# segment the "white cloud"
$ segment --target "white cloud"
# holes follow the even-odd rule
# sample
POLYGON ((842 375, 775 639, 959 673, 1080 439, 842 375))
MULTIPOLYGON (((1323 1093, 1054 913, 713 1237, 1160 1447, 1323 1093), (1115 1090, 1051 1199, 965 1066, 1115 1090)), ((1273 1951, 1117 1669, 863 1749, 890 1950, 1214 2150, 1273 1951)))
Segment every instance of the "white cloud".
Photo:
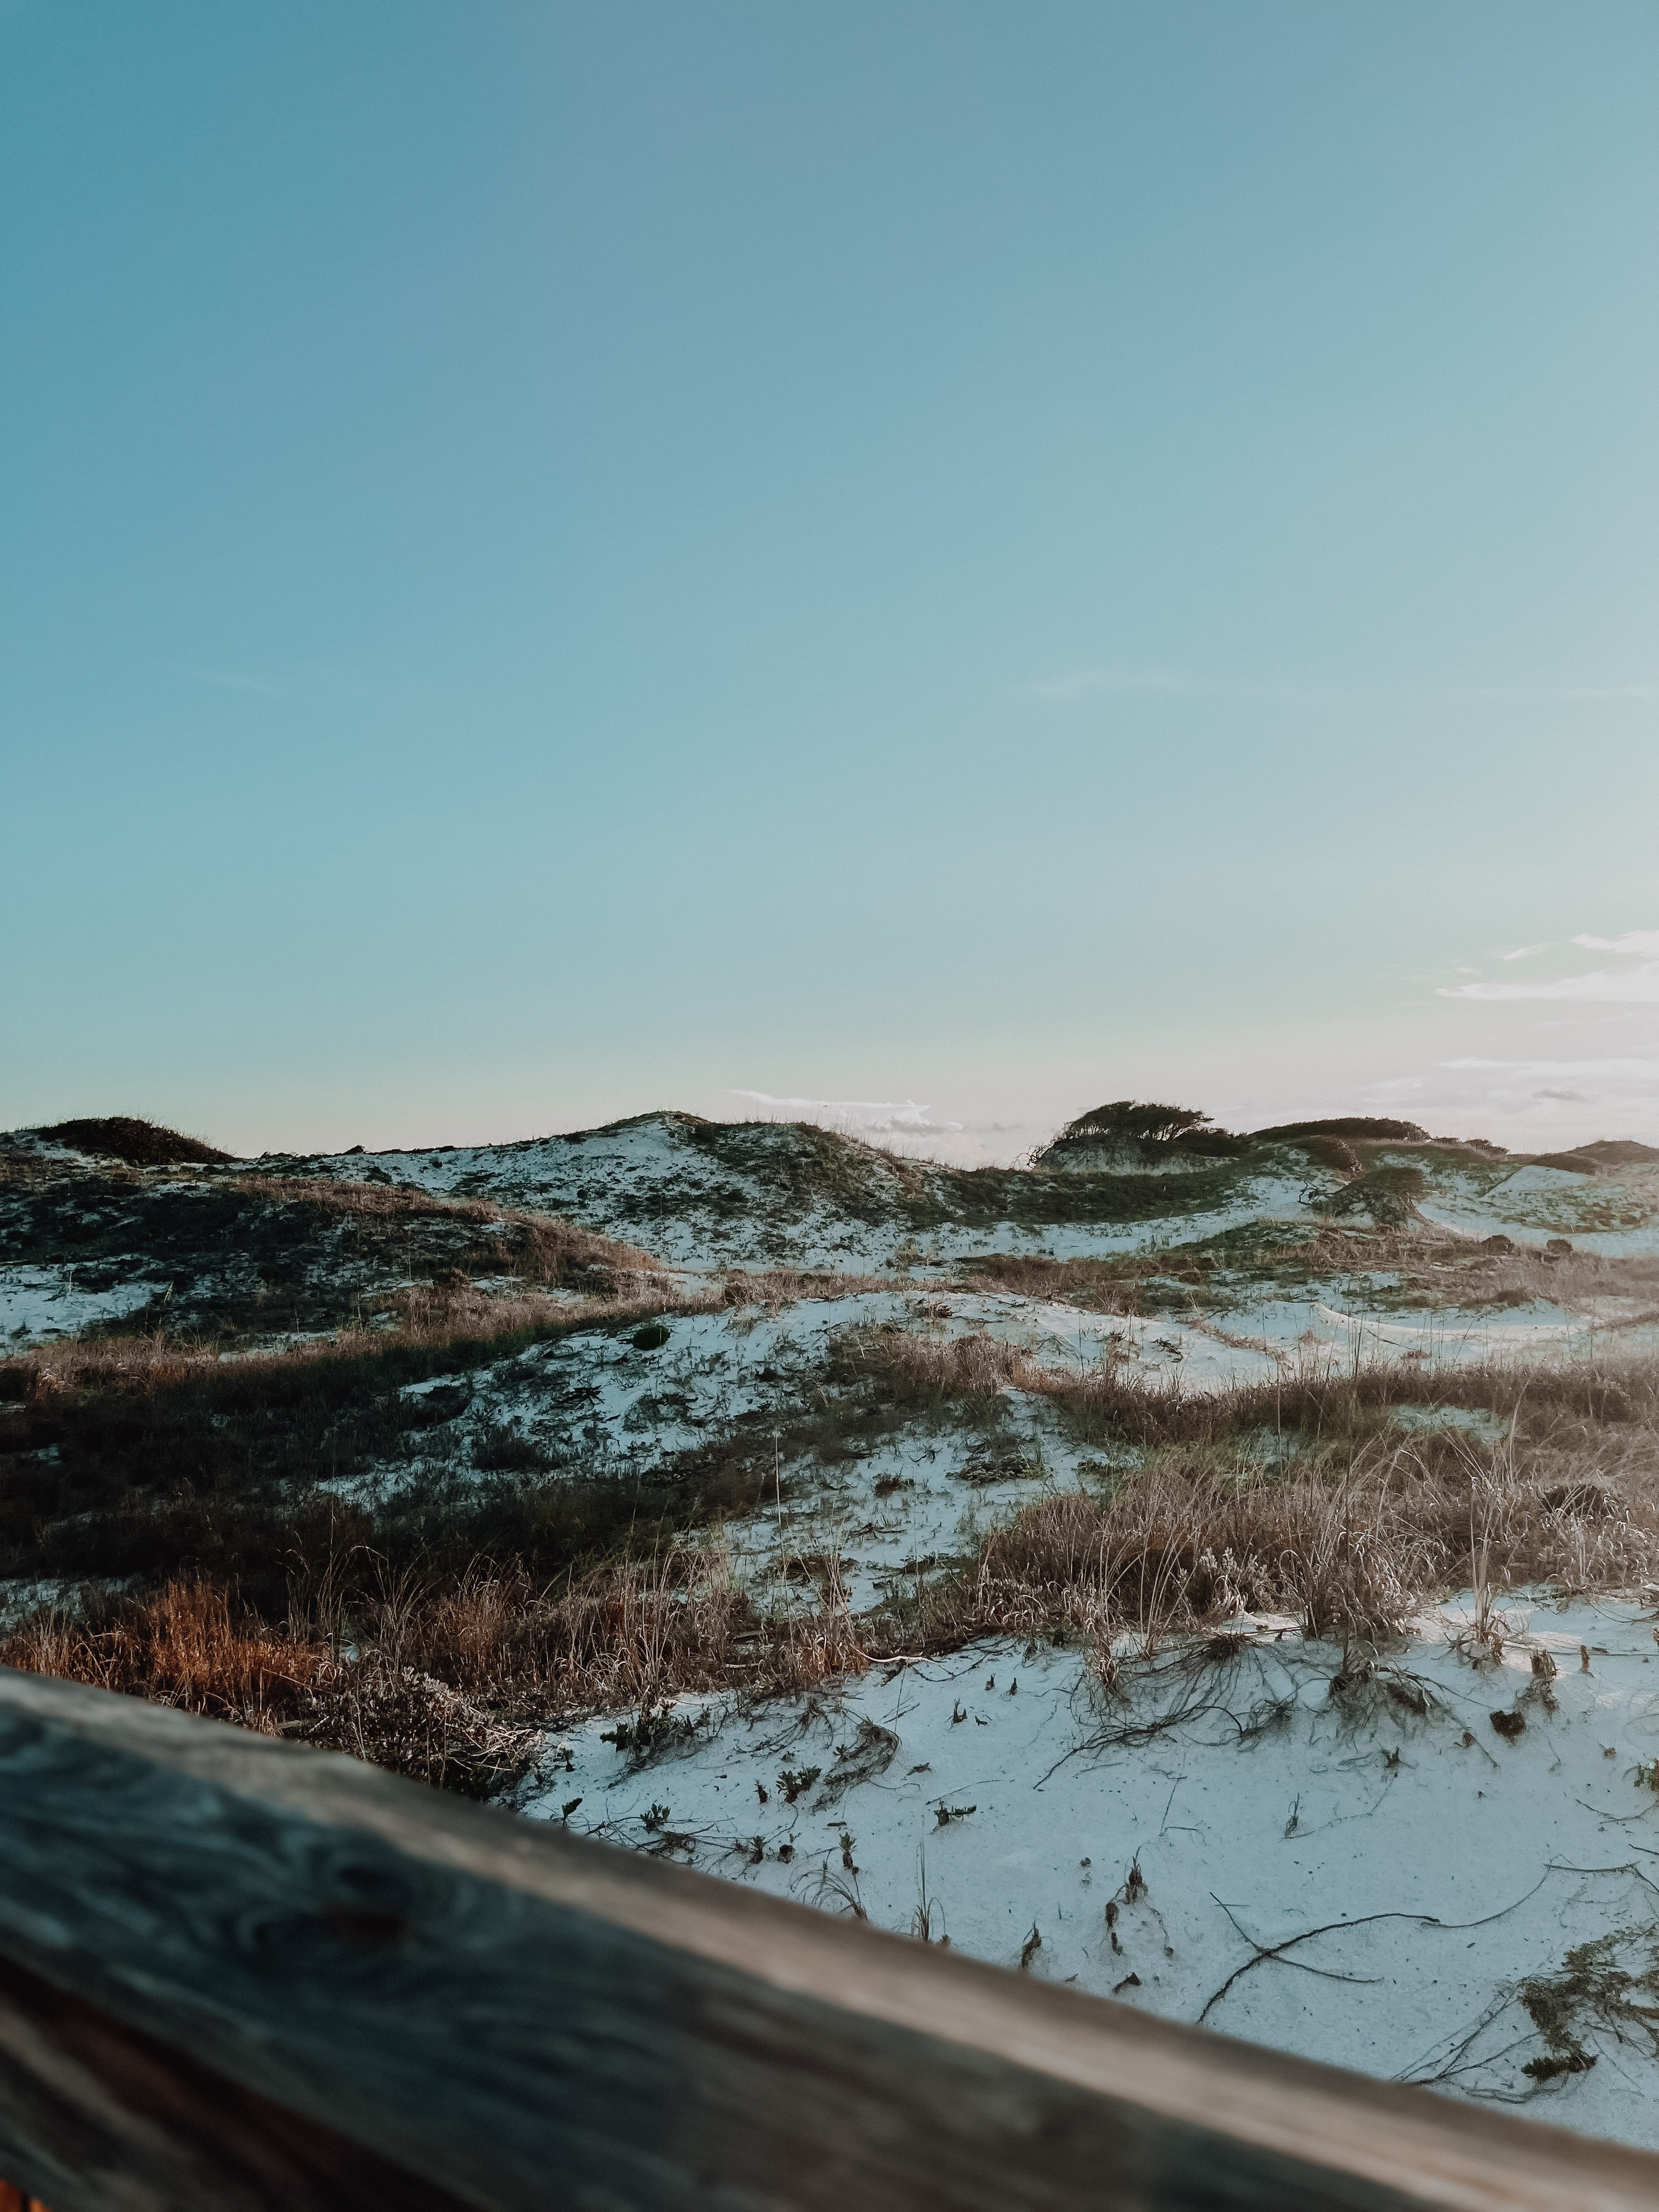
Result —
POLYGON ((1035 683, 1030 688, 1035 696, 1054 703, 1066 703, 1092 694, 1119 692, 1158 692, 1182 693, 1195 690, 1212 690, 1217 687, 1210 682, 1179 671, 1088 668, 1035 683))
POLYGON ((1632 1057, 1568 1060, 1502 1060, 1466 1055, 1437 1064, 1454 1071, 1504 1072, 1536 1079, 1587 1080, 1594 1079, 1647 1078, 1659 1083, 1659 1058, 1632 1057))
POLYGON ((1625 933, 1620 937, 1608 939, 1586 933, 1577 934, 1571 941, 1576 947, 1636 956, 1659 957, 1659 930, 1634 930, 1625 933))
POLYGON ((1432 697, 1488 701, 1555 701, 1567 702, 1649 702, 1659 701, 1659 685, 1640 683, 1630 684, 1566 684, 1468 685, 1451 687, 1425 695, 1432 697))
POLYGON ((1389 698, 1408 701, 1593 703, 1649 703, 1659 702, 1659 685, 1643 683, 1629 684, 1528 684, 1466 685, 1396 689, 1361 684, 1299 685, 1212 676, 1190 670, 1114 666, 1082 668, 1032 684, 1030 693, 1052 703, 1065 704, 1091 694, 1147 692, 1305 702, 1360 701, 1389 698))
POLYGON ((1501 957, 1507 963, 1531 957, 1547 949, 1547 941, 1540 944, 1521 947, 1504 953, 1501 957))
POLYGON ((1659 1004, 1659 960, 1623 972, 1602 969, 1549 981, 1474 983, 1454 988, 1440 987, 1437 997, 1474 1001, 1566 1001, 1607 1004, 1659 1004))
POLYGON ((1362 1097, 1370 1103, 1406 1100, 1425 1088, 1425 1078, 1411 1076, 1376 1081, 1362 1086, 1362 1097))
POLYGON ((901 1102, 867 1102, 779 1097, 757 1090, 734 1089, 728 1094, 766 1109, 769 1115, 781 1113, 793 1119, 830 1121, 831 1125, 869 1131, 945 1134, 960 1133, 964 1126, 961 1122, 929 1120, 930 1107, 910 1100, 901 1102))
POLYGON ((930 1105, 915 1101, 868 1101, 780 1096, 753 1089, 733 1087, 725 1095, 745 1102, 757 1119, 812 1123, 874 1144, 900 1158, 965 1168, 1007 1165, 1051 1135, 1062 1114, 1045 1111, 1038 1119, 958 1121, 935 1115, 930 1105))
POLYGON ((1501 1139, 1508 1146, 1555 1149, 1597 1138, 1631 1135, 1652 1142, 1659 1126, 1659 1057, 1627 1055, 1595 1058, 1500 1057, 1469 1054, 1436 1062, 1430 1072, 1430 1092, 1404 1110, 1440 1129, 1501 1139))
POLYGON ((1184 669, 1112 667, 1082 669, 1035 683, 1029 688, 1033 695, 1051 703, 1064 704, 1093 695, 1134 693, 1288 701, 1329 700, 1352 695, 1329 689, 1261 683, 1225 677, 1212 677, 1184 669))
MULTIPOLYGON (((1510 981, 1479 981, 1437 989, 1437 997, 1477 1001, 1563 1001, 1592 1004, 1659 1004, 1659 930, 1631 930, 1611 939, 1583 932, 1570 940, 1578 949, 1613 954, 1632 963, 1622 967, 1603 967, 1571 975, 1510 981)), ((1536 945, 1502 956, 1507 960, 1546 949, 1536 945)))

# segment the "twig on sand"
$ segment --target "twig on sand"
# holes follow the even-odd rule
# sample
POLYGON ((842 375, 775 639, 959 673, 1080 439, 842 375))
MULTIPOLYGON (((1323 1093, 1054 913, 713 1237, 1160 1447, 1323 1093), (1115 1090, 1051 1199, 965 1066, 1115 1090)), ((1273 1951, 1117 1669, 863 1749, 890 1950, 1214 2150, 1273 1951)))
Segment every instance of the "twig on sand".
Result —
MULTIPOLYGON (((1633 2002, 1630 1990, 1653 1991, 1652 1972, 1632 1976, 1606 1955, 1621 1941, 1639 1941, 1651 1952, 1654 1929, 1628 1929, 1570 1950, 1561 1975, 1534 1976, 1502 1987, 1475 2021, 1460 2034, 1442 2043, 1395 2078, 1426 2087, 1457 2084, 1465 2094, 1486 2101, 1512 2105, 1526 2104, 1559 2075, 1586 2071, 1603 2055, 1585 2049, 1574 2016, 1586 2010, 1622 2043, 1620 2024, 1644 2028, 1659 2052, 1659 2008, 1633 2002), (1512 2004, 1520 2002, 1547 2044, 1545 2055, 1522 2069, 1531 2078, 1528 2088, 1512 2091, 1491 2083, 1472 2084, 1463 2077, 1483 2070, 1489 2071, 1535 2039, 1527 2033, 1479 2058, 1473 2055, 1480 2039, 1512 2004)), ((1659 1886, 1634 1863, 1597 1867, 1550 1861, 1545 1873, 1633 1876, 1652 1891, 1659 1886)))
MULTIPOLYGON (((1520 1898, 1495 1912, 1468 1923, 1444 1923, 1438 1916, 1395 1911, 1341 1919, 1306 1930, 1274 1945, 1255 1945, 1254 1955, 1234 1971, 1206 2002, 1197 2018, 1200 2025, 1242 1978, 1265 1962, 1283 1963, 1322 1978, 1353 1984, 1367 1984, 1380 1978, 1346 1974, 1314 1966, 1303 1960, 1288 1958, 1285 1954, 1302 1944, 1326 1934, 1393 1920, 1407 1921, 1419 1926, 1457 1932, 1488 1925, 1514 1911, 1540 1889, 1555 1869, 1547 1867, 1539 1881, 1520 1898)), ((1237 1920, 1233 1910, 1212 1892, 1212 1897, 1245 1942, 1255 1944, 1237 1920)))

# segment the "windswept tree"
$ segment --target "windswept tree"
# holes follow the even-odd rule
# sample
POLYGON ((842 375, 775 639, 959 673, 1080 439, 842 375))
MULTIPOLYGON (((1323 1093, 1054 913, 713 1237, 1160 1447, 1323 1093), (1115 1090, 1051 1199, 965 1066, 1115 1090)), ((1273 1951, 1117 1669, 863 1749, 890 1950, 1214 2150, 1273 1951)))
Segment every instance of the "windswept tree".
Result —
POLYGON ((1162 1146, 1200 1132, 1218 1133, 1209 1115, 1198 1110, 1174 1105, 1122 1100, 1096 1108, 1073 1120, 1061 1131, 1061 1139, 1116 1146, 1132 1144, 1162 1146))

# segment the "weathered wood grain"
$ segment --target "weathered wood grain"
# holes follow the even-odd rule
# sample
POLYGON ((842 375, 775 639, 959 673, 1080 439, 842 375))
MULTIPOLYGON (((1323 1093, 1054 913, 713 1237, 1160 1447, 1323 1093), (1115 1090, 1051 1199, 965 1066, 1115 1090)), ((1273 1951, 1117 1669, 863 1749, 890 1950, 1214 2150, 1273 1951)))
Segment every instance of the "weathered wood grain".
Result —
MULTIPOLYGON (((0 2135, 27 2147, 31 2185, 46 2194, 9 2205, 0 2188, 0 2212, 40 2212, 58 2203, 155 2208, 200 2203, 243 2212, 280 2204, 289 2212, 390 2212, 410 2203, 410 2176, 329 2130, 294 2116, 155 2038, 149 2037, 15 1966, 0 1961, 0 2135)), ((459 2212, 459 2199, 428 2188, 420 2199, 436 2212, 459 2212)))
POLYGON ((1237 2044, 439 1796, 360 1765, 96 1692, 0 1671, 0 2171, 65 2212, 380 2204, 405 2177, 404 2200, 489 2207, 868 2212, 1150 2212, 1157 2207, 1626 2212, 1659 2203, 1659 2160, 1237 2044), (201 2146, 190 2117, 211 2107, 218 2130, 201 2146), (55 1994, 79 2006, 43 2033, 55 1994))

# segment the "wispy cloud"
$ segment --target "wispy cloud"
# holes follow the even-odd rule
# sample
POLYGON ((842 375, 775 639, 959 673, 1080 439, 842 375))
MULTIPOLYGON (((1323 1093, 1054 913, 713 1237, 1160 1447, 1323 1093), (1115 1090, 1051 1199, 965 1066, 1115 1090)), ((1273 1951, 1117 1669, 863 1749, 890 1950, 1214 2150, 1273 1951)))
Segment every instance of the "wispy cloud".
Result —
POLYGON ((1270 682, 1179 668, 1113 665, 1085 667, 1036 681, 1029 688, 1031 695, 1052 704, 1066 705, 1092 696, 1135 693, 1309 702, 1392 699, 1406 701, 1590 703, 1659 703, 1659 684, 1473 684, 1449 686, 1400 687, 1358 684, 1315 685, 1270 682))
POLYGON ((1313 700, 1342 696, 1338 693, 1316 688, 1267 684, 1178 669, 1160 668, 1091 667, 1041 680, 1030 686, 1033 695, 1051 703, 1066 704, 1091 696, 1138 693, 1279 700, 1313 700))
POLYGON ((1535 701, 1571 702, 1642 703, 1659 702, 1659 685, 1650 682, 1627 684, 1553 684, 1469 685, 1449 687, 1425 695, 1450 700, 1462 699, 1522 702, 1535 701))
POLYGON ((1532 957, 1549 948, 1547 941, 1540 944, 1521 947, 1504 953, 1500 956, 1506 963, 1532 957))
POLYGON ((828 1120, 836 1126, 870 1131, 933 1134, 960 1133, 964 1127, 961 1122, 929 1120, 930 1108, 912 1100, 899 1102, 872 1102, 779 1097, 757 1090, 734 1089, 728 1094, 793 1119, 828 1120))
POLYGON ((1361 1096, 1368 1103, 1404 1103, 1426 1088, 1425 1079, 1419 1076, 1408 1076, 1375 1081, 1361 1087, 1361 1096))
POLYGON ((1627 932, 1616 938, 1609 939, 1585 933, 1577 935, 1570 941, 1579 948, 1630 955, 1659 957, 1659 930, 1627 932))
POLYGON ((282 700, 397 701, 426 696, 426 687, 421 680, 366 668, 356 669, 323 664, 297 663, 276 669, 240 670, 184 665, 177 671, 186 683, 216 690, 282 700))
POLYGON ((1551 981, 1538 980, 1522 982, 1479 982, 1438 989, 1437 995, 1447 999, 1488 1002, 1510 1001, 1564 1001, 1594 1004, 1659 1004, 1659 961, 1622 970, 1599 969, 1551 981))
POLYGON ((1026 1121, 963 1121, 935 1116, 930 1105, 912 1100, 874 1101, 779 1096, 757 1089, 734 1088, 726 1095, 745 1102, 758 1116, 770 1120, 809 1122, 871 1142, 899 1157, 967 1168, 1005 1164, 1053 1130, 1053 1119, 1045 1119, 1041 1127, 1026 1121))
POLYGON ((1548 1079, 1587 1081, 1596 1079, 1645 1079, 1659 1083, 1659 1058, 1633 1057, 1576 1060, 1510 1060, 1465 1056, 1437 1063, 1447 1070, 1509 1073, 1532 1079, 1548 1079))
MULTIPOLYGON (((1659 1003, 1659 930, 1632 930, 1611 939, 1586 933, 1575 935, 1570 941, 1577 948, 1615 955, 1625 964, 1599 967, 1573 975, 1492 981, 1482 981, 1437 988, 1440 998, 1486 1002, 1514 1001, 1547 1001, 1607 1005, 1659 1003)), ((1507 961, 1547 949, 1538 945, 1503 956, 1507 961)))

